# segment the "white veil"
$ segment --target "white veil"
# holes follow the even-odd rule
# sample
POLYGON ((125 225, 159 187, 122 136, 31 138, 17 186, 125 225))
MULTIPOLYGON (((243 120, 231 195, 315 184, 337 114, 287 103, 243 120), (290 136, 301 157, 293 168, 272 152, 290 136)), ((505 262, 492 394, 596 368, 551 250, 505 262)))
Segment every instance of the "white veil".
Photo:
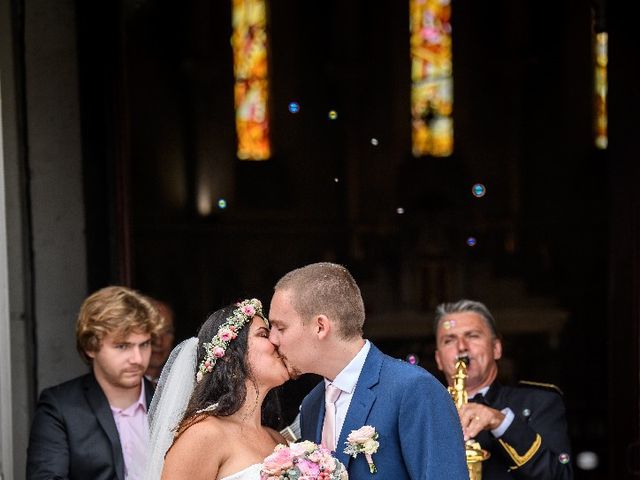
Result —
POLYGON ((183 415, 195 384, 196 367, 198 346, 198 338, 192 337, 182 342, 174 348, 163 369, 149 409, 150 439, 147 461, 143 480, 159 480, 162 472, 165 455, 173 440, 175 430, 183 415))

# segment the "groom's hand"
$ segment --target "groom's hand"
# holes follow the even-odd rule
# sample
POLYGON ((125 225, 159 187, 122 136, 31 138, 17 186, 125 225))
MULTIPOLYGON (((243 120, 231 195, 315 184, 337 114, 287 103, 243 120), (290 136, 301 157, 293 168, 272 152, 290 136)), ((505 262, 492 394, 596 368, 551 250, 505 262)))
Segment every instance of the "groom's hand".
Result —
POLYGON ((477 403, 469 403, 464 405, 460 408, 459 413, 465 441, 471 438, 475 438, 482 430, 491 430, 495 429, 501 424, 505 417, 503 413, 487 406, 477 403))

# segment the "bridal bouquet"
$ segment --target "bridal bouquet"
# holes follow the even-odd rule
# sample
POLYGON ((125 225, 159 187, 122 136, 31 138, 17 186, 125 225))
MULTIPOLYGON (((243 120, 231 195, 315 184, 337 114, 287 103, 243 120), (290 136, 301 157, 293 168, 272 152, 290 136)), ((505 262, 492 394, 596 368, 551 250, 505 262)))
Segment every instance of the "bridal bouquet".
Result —
POLYGON ((329 450, 309 441, 304 441, 286 446, 281 444, 276 446, 273 453, 264 460, 260 475, 260 480, 348 480, 348 474, 344 465, 332 456, 329 450))

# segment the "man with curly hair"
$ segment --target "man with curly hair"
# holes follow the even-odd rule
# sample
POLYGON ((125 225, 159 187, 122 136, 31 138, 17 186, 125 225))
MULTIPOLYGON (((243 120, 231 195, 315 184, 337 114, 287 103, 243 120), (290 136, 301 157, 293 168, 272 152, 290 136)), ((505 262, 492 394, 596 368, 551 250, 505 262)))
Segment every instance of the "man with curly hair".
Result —
POLYGON ((139 479, 144 465, 148 438, 147 409, 153 393, 151 383, 143 377, 151 356, 151 343, 161 325, 159 314, 148 298, 126 287, 110 286, 91 294, 83 303, 76 322, 76 341, 79 354, 90 367, 89 373, 43 391, 40 396, 31 429, 27 457, 27 479, 63 478, 68 479, 139 479))

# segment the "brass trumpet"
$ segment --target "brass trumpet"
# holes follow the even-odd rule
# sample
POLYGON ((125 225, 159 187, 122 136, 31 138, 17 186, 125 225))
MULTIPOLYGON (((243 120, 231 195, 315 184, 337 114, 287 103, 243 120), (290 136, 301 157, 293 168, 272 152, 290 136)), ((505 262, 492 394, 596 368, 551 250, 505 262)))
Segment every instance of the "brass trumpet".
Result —
MULTIPOLYGON (((448 388, 458 412, 462 406, 468 403, 468 394, 466 390, 467 366, 470 359, 466 356, 459 356, 455 366, 456 373, 453 377, 453 385, 448 388)), ((479 443, 474 439, 470 439, 465 442, 466 459, 470 480, 482 480, 482 467, 481 462, 489 458, 490 455, 488 451, 482 449, 479 443)))

